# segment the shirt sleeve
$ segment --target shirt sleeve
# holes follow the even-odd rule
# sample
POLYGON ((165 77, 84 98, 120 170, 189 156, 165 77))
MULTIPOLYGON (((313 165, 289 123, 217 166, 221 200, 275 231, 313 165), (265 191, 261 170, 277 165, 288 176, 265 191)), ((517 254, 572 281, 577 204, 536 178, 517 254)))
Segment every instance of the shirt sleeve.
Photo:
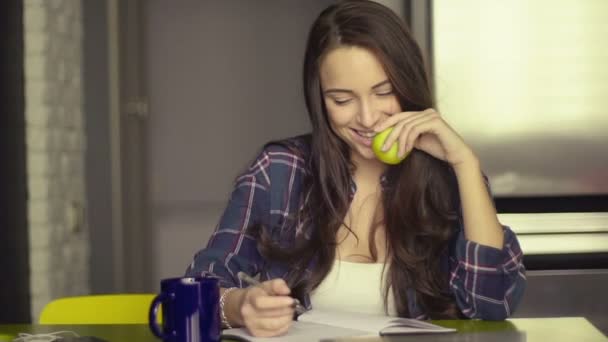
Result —
POLYGON ((503 226, 504 238, 504 244, 502 249, 482 245, 466 239, 462 228, 457 234, 454 247, 450 256, 450 287, 455 297, 458 306, 463 314, 468 317, 489 320, 503 320, 512 314, 520 301, 526 285, 525 268, 522 262, 523 256, 516 236, 509 227, 503 226))
POLYGON ((244 173, 237 177, 234 188, 226 208, 208 243, 207 247, 198 252, 186 272, 186 276, 196 276, 211 275, 220 277, 220 287, 243 287, 242 283, 237 276, 238 271, 242 271, 249 275, 254 276, 258 274, 262 268, 263 260, 257 248, 257 242, 253 228, 266 223, 269 211, 269 199, 270 179, 268 175, 270 163, 268 153, 264 150, 244 173))

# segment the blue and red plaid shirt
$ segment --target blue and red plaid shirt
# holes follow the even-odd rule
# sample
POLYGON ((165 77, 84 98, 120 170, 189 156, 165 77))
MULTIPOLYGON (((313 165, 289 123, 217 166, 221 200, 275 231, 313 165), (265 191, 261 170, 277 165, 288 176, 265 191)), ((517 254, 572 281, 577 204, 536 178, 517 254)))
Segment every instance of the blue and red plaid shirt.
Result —
MULTIPOLYGON (((236 275, 240 270, 250 275, 259 275, 262 281, 277 278, 284 278, 289 270, 288 265, 266 260, 260 255, 252 229, 256 224, 271 230, 269 236, 279 238, 278 245, 291 246, 298 235, 303 233, 307 235, 306 229, 315 229, 315 227, 295 227, 290 218, 300 209, 304 175, 308 172, 306 160, 308 147, 303 136, 284 140, 284 144, 268 144, 247 170, 238 177, 229 202, 206 248, 198 252, 185 273, 189 276, 212 275, 219 277, 221 287, 247 287, 236 275), (286 148, 285 144, 296 148, 286 148)), ((465 238, 462 226, 458 228, 451 241, 449 250, 442 259, 443 270, 449 273, 449 286, 460 310, 466 317, 493 320, 501 320, 511 315, 522 297, 526 283, 525 269, 522 263, 523 255, 515 234, 504 225, 504 248, 499 249, 479 244, 465 238)), ((412 291, 408 291, 408 304, 410 315, 415 318, 426 318, 426 314, 415 303, 412 291)), ((310 298, 307 294, 303 303, 307 308, 311 308, 310 298)), ((352 186, 352 192, 356 191, 356 187, 352 186)))

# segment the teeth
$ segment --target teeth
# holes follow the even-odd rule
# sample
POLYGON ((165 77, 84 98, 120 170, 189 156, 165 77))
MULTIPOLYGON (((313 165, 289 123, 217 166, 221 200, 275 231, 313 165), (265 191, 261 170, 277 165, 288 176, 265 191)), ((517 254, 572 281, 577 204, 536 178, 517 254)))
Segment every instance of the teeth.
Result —
POLYGON ((359 131, 356 130, 357 133, 362 136, 367 138, 371 138, 376 134, 373 132, 366 132, 366 133, 359 131))

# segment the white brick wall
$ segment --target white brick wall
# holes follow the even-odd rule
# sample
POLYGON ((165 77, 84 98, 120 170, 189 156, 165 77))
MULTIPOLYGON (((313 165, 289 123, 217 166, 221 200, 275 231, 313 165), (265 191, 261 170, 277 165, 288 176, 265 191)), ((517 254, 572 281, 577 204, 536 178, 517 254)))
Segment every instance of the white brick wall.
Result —
POLYGON ((83 119, 82 62, 82 27, 81 0, 24 0, 26 123, 29 208, 30 265, 32 304, 32 320, 36 322, 41 309, 52 299, 67 296, 85 294, 89 291, 88 269, 89 261, 88 236, 84 210, 86 206, 84 192, 84 157, 85 147, 83 119))

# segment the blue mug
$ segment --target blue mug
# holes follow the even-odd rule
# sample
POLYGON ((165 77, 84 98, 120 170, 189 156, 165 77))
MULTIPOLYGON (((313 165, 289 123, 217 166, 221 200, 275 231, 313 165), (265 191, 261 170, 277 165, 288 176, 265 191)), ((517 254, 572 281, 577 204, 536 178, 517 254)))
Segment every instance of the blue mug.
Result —
POLYGON ((154 298, 149 311, 149 326, 154 335, 166 342, 216 342, 220 340, 221 324, 219 309, 219 284, 217 278, 207 277, 186 277, 165 279, 161 281, 161 293, 154 298), (162 330, 158 323, 158 308, 162 303, 162 330))

